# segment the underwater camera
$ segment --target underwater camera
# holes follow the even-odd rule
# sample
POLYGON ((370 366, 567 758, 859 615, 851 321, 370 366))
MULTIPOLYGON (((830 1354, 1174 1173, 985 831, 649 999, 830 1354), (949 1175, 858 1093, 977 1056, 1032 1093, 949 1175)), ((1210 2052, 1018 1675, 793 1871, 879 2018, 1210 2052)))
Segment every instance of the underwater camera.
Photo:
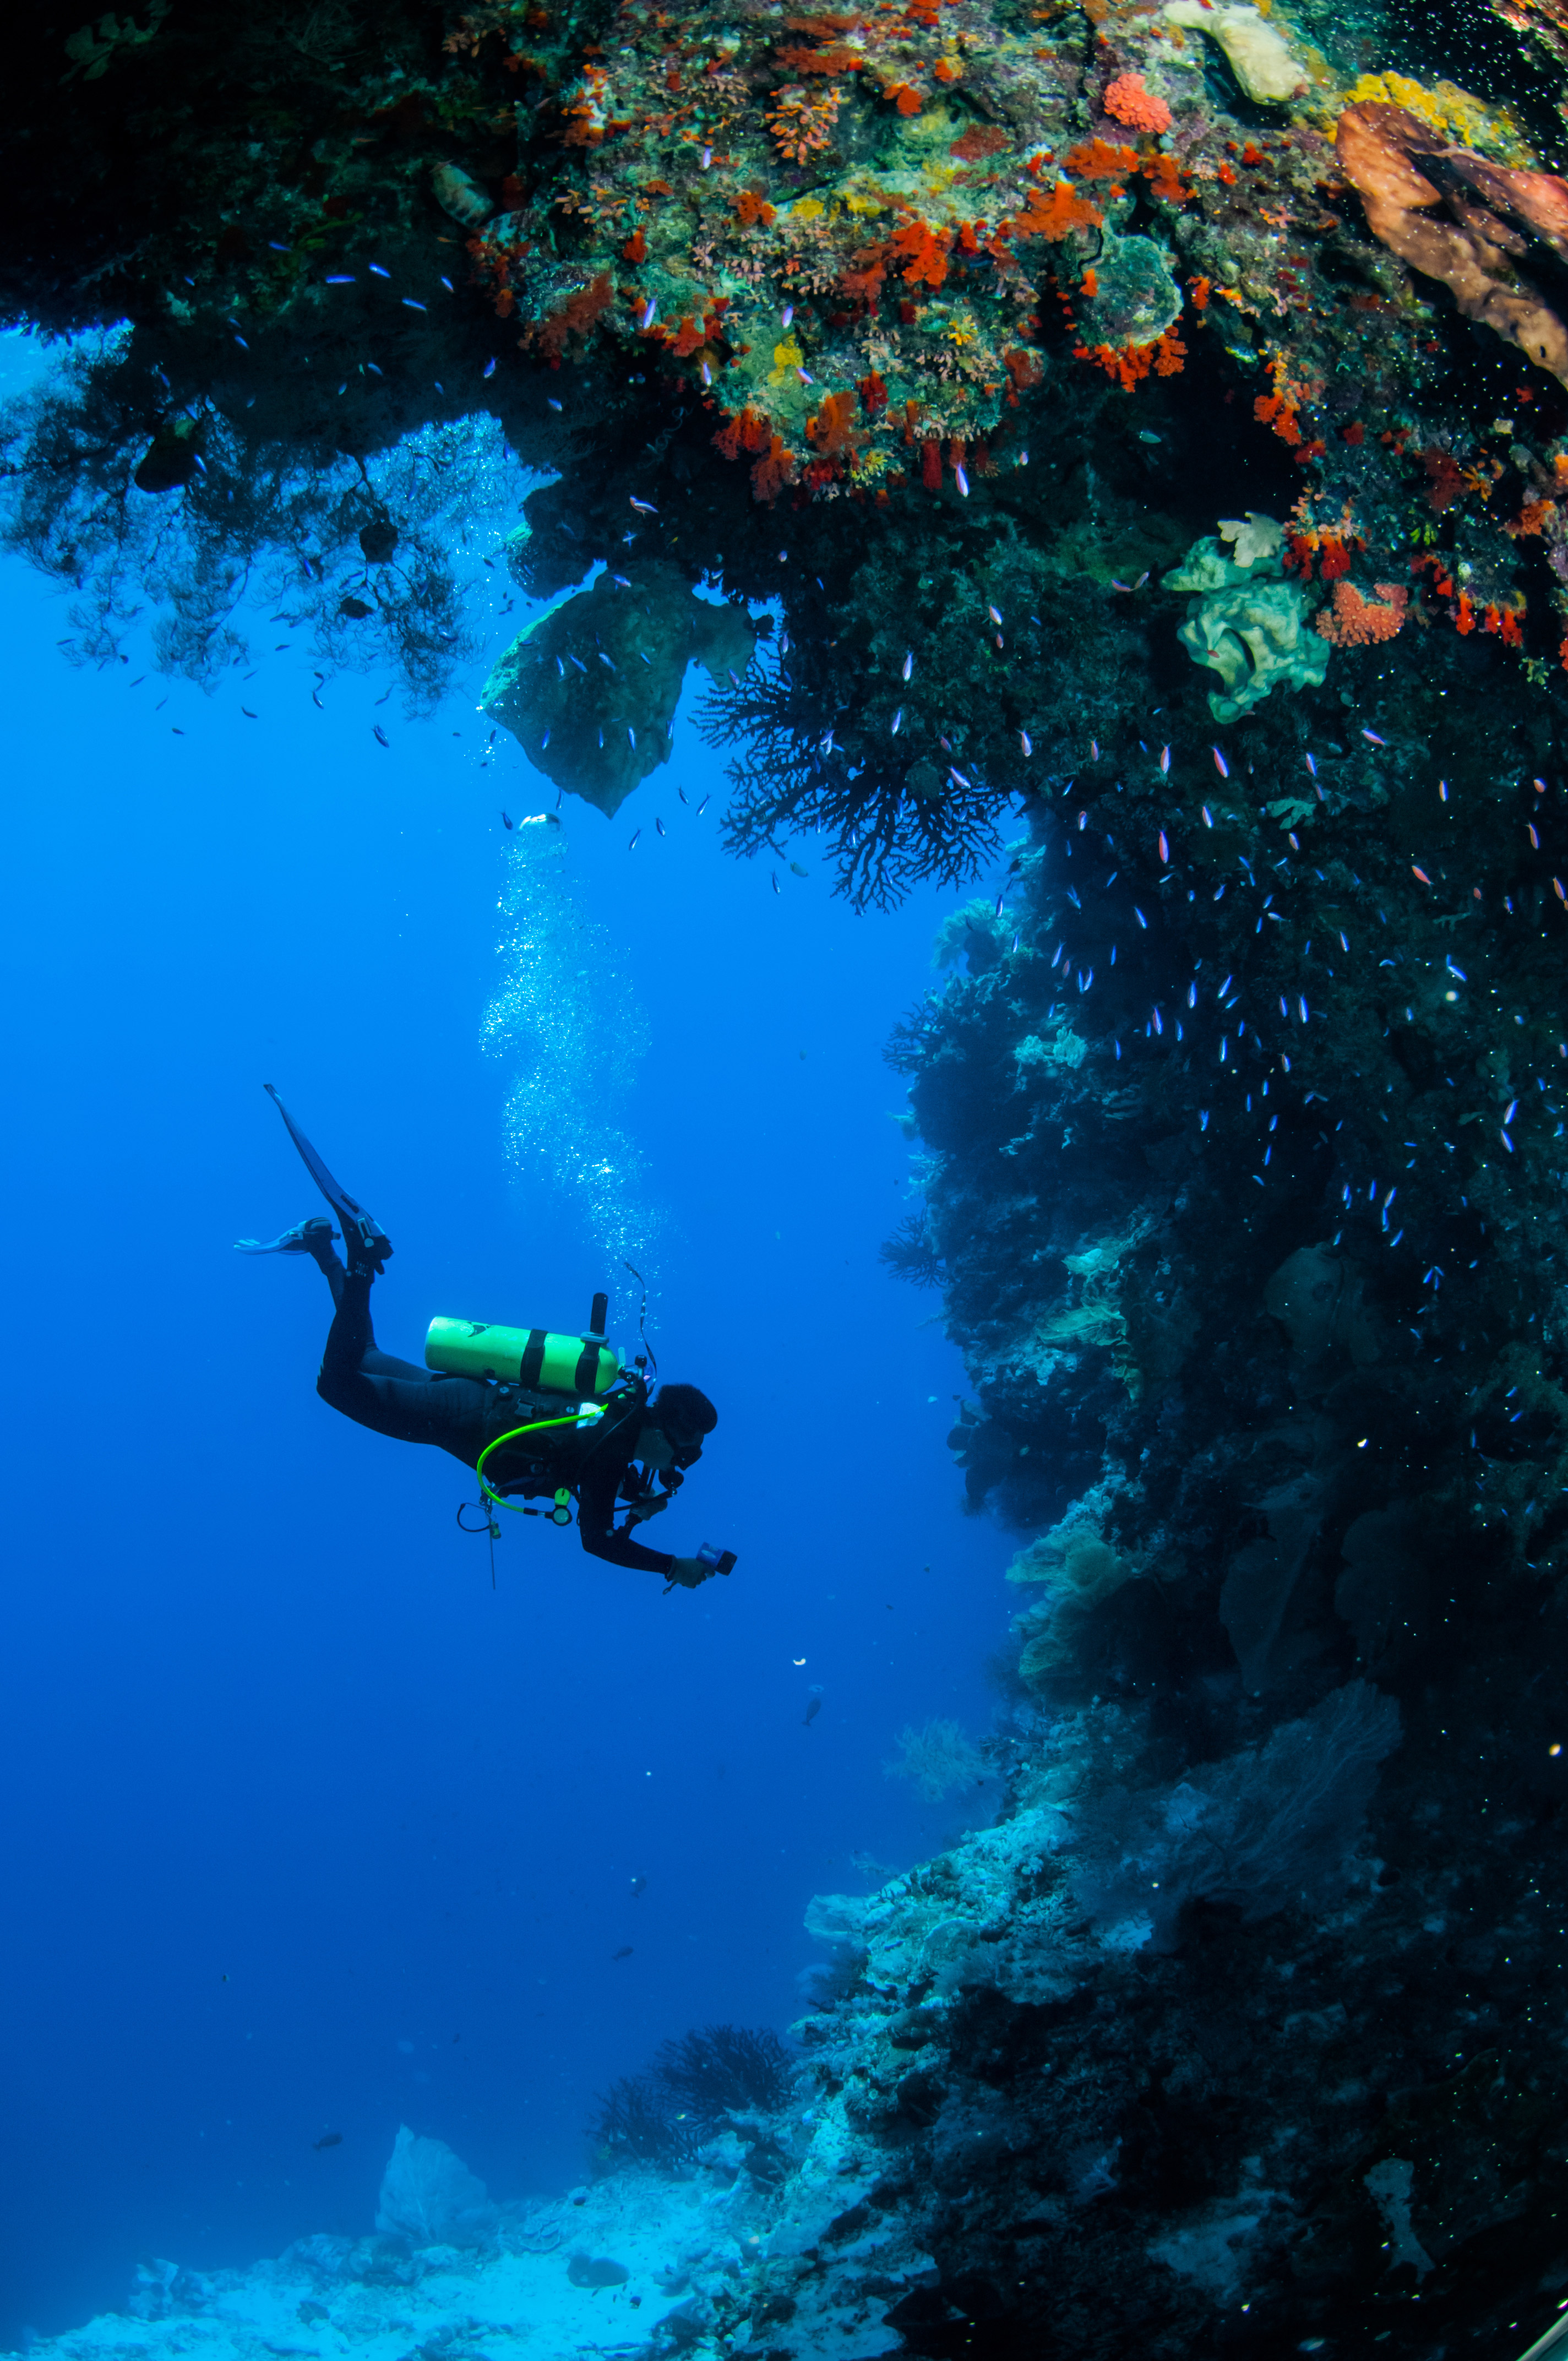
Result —
POLYGON ((732 1551, 722 1551, 705 1542, 696 1553, 696 1559, 711 1572, 728 1576, 737 1563, 737 1554, 732 1551))

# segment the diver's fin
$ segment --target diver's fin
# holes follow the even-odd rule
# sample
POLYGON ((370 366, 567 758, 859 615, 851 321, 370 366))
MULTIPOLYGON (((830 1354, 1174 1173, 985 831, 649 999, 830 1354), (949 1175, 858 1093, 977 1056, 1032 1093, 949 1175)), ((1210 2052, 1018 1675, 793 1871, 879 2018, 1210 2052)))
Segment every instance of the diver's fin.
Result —
POLYGON ((313 1254, 314 1244, 320 1243, 319 1235, 314 1241, 306 1234, 325 1232, 328 1240, 335 1239, 337 1233, 324 1217, 313 1216, 294 1225, 270 1243, 250 1239, 236 1240, 234 1250, 249 1255, 277 1254, 313 1254))
POLYGON ((274 1085, 269 1082, 263 1085, 278 1109, 301 1158, 340 1223, 351 1266, 357 1257, 378 1274, 393 1248, 377 1221, 337 1181, 290 1115, 274 1085))

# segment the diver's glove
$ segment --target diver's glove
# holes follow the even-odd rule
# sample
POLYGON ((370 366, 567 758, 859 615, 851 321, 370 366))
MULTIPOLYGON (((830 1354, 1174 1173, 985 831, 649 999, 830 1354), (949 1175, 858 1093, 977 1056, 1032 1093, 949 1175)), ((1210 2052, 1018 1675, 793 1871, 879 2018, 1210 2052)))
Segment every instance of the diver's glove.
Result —
POLYGON ((694 1589, 711 1577, 716 1569, 696 1557, 675 1557, 673 1562, 667 1576, 668 1585, 694 1589))

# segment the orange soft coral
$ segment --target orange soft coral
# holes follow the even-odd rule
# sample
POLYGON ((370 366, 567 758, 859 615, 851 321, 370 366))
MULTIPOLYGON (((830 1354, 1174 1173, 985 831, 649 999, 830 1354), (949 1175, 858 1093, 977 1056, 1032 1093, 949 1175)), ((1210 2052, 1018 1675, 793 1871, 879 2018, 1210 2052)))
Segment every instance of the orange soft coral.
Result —
POLYGON ((818 411, 807 419, 806 437, 817 451, 828 456, 854 453, 863 439, 851 431, 856 409, 856 395, 847 392, 827 394, 818 411))
POLYGON ((1156 342, 1113 346, 1104 342, 1092 346, 1079 344, 1072 347, 1075 357, 1094 362, 1125 391, 1131 391, 1134 386, 1150 375, 1169 376, 1181 372, 1187 348, 1174 330, 1168 330, 1156 342))
POLYGON ((1127 146, 1107 142, 1096 137, 1069 149, 1063 160, 1065 170, 1082 179, 1122 180, 1137 166, 1139 160, 1136 150, 1127 146))
POLYGON ((711 437, 714 445, 727 459, 737 458, 742 450, 753 453, 764 451, 769 442, 769 422, 765 413, 745 407, 711 437))
POLYGON ((571 343, 585 341, 615 300, 614 285, 608 273, 600 273, 586 287, 569 297, 561 310, 534 324, 519 342, 526 346, 531 344, 551 360, 559 361, 571 343))
POLYGON ((1170 128, 1173 115, 1166 102, 1148 91, 1141 74, 1128 72, 1117 75, 1105 90, 1103 104, 1106 114, 1131 128, 1161 135, 1170 128))
POLYGON ((753 498, 760 502, 770 503, 792 480, 795 464, 794 456, 777 434, 771 436, 768 451, 753 464, 751 478, 753 498))
POLYGON ((1069 181, 1058 180, 1048 196, 1036 186, 1028 191, 1024 212, 1006 219, 999 225, 1002 233, 1016 237, 1040 236, 1058 244, 1076 229, 1100 226, 1104 216, 1090 200, 1080 196, 1069 181))
POLYGON ((1334 584, 1332 608, 1322 609, 1314 620, 1314 627, 1323 638, 1339 646, 1380 642, 1398 635, 1406 618, 1409 592, 1405 588, 1380 582, 1375 586, 1376 597, 1369 602, 1350 582, 1341 579, 1334 584))
POLYGON ((902 279, 910 285, 926 284, 936 290, 944 283, 948 271, 947 248, 951 234, 946 231, 935 234, 926 222, 911 215, 891 239, 891 251, 903 260, 902 279))

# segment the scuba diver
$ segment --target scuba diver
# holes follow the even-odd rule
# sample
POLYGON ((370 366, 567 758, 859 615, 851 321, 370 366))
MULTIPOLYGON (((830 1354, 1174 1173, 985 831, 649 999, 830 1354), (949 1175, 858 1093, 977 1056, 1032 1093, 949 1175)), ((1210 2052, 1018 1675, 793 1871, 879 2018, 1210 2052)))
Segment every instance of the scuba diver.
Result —
POLYGON ((335 1253, 333 1221, 309 1217, 268 1244, 240 1239, 236 1252, 307 1256, 327 1278, 334 1308, 316 1387, 323 1400, 355 1421, 395 1440, 439 1445, 479 1474, 487 1525, 463 1529, 498 1535, 494 1507, 515 1508, 511 1494, 552 1504, 516 1511, 569 1524, 574 1502, 584 1549, 616 1565, 663 1575, 668 1586, 695 1588, 716 1573, 729 1574, 736 1557, 707 1544, 693 1557, 654 1552, 630 1537, 633 1527, 667 1507, 718 1421, 713 1405, 693 1384, 663 1383, 651 1400, 642 1363, 625 1370, 603 1338, 609 1297, 596 1295, 588 1334, 577 1337, 438 1317, 430 1323, 423 1368, 379 1351, 373 1334, 369 1289, 393 1248, 378 1222, 340 1186, 290 1116, 272 1084, 266 1084, 293 1141, 341 1227, 346 1263, 335 1253))

